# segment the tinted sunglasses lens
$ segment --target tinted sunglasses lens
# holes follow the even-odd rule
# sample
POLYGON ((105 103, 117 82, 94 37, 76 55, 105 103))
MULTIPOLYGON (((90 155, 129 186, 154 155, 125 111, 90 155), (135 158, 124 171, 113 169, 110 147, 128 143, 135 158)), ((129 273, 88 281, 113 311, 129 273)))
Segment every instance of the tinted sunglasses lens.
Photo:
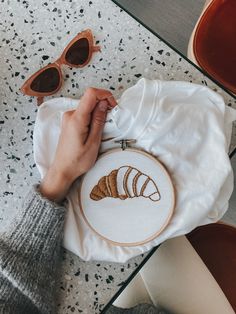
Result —
POLYGON ((76 65, 82 65, 88 60, 89 54, 89 43, 87 39, 85 38, 81 38, 72 45, 68 50, 65 56, 66 61, 71 64, 76 65))
POLYGON ((51 92, 55 91, 58 87, 60 82, 60 75, 58 69, 54 67, 52 67, 47 69, 38 75, 32 82, 30 86, 33 91, 40 92, 51 92))

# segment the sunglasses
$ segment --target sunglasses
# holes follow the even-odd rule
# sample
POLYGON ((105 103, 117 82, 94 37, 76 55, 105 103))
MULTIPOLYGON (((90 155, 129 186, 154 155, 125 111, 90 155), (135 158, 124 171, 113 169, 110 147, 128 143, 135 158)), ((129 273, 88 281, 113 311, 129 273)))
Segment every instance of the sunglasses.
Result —
POLYGON ((55 93, 61 88, 63 79, 62 78, 62 73, 61 69, 62 63, 71 67, 81 68, 88 64, 91 59, 93 52, 101 51, 99 46, 94 46, 92 33, 90 29, 86 30, 81 32, 67 45, 59 59, 52 63, 44 67, 31 76, 27 80, 20 89, 23 94, 37 97, 37 102, 39 106, 42 103, 45 96, 51 95, 55 93))

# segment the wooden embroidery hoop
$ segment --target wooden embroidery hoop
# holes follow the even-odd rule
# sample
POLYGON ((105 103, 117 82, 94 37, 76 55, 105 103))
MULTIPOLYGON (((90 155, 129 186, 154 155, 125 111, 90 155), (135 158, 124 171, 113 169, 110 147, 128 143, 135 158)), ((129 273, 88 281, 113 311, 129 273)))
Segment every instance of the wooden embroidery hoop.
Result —
POLYGON ((172 190, 172 205, 168 216, 165 222, 159 230, 151 236, 142 241, 134 242, 120 242, 114 241, 104 236, 97 231, 91 224, 88 220, 83 209, 81 201, 81 190, 86 173, 83 177, 80 183, 78 193, 78 200, 81 213, 86 223, 93 232, 101 238, 112 245, 126 247, 132 247, 136 246, 143 245, 153 240, 162 233, 162 231, 166 228, 170 221, 173 215, 174 210, 176 201, 175 190, 170 176, 166 168, 157 158, 143 150, 134 148, 130 148, 129 145, 136 142, 136 140, 123 139, 118 141, 113 142, 118 143, 122 146, 118 148, 111 149, 103 153, 99 156, 98 160, 110 154, 113 154, 119 151, 123 150, 127 150, 131 152, 135 152, 144 155, 150 159, 156 162, 162 169, 166 176, 169 180, 170 186, 172 190))

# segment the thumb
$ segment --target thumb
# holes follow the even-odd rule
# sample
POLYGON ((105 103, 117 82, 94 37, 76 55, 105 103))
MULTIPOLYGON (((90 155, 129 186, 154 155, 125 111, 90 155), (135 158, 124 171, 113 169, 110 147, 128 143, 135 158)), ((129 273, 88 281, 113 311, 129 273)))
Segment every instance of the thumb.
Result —
POLYGON ((99 145, 100 143, 104 126, 106 118, 107 112, 109 105, 108 101, 106 100, 101 100, 96 106, 93 112, 90 127, 90 132, 88 138, 88 142, 97 142, 99 145))

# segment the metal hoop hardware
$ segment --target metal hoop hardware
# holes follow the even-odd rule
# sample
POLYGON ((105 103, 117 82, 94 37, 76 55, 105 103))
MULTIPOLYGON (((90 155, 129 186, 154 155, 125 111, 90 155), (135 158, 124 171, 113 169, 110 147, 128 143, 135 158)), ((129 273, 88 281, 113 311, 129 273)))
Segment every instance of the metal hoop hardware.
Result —
POLYGON ((134 139, 123 139, 119 140, 116 140, 113 142, 118 143, 121 145, 121 149, 124 150, 129 147, 130 144, 135 143, 136 143, 136 140, 134 139))

